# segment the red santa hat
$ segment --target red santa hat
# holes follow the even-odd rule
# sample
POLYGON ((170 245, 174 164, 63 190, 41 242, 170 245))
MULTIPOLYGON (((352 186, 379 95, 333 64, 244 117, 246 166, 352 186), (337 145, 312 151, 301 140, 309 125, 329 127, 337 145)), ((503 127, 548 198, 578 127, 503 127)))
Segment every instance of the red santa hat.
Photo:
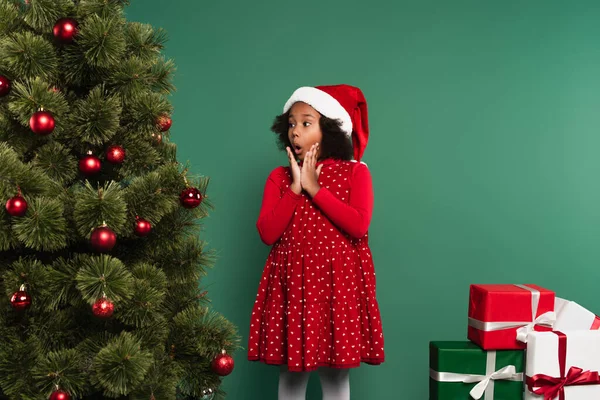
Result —
POLYGON ((354 159, 359 162, 366 147, 368 141, 369 131, 367 105, 366 100, 361 90, 357 87, 344 84, 336 85, 309 87, 301 87, 294 91, 294 92, 284 105, 283 112, 287 113, 293 104, 300 101, 310 105, 321 114, 329 118, 341 121, 341 128, 352 140, 354 152, 354 159))

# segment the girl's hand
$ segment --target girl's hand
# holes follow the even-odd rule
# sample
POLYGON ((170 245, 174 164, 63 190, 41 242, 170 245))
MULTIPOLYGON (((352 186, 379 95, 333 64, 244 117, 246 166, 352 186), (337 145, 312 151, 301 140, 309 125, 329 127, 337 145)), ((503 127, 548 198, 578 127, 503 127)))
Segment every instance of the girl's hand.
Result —
POLYGON ((302 191, 301 180, 301 171, 295 158, 293 153, 291 151, 289 145, 286 149, 291 170, 293 182, 292 181, 291 189, 294 193, 299 195, 302 191))
POLYGON ((320 186, 318 182, 318 178, 322 169, 323 165, 322 164, 317 168, 315 168, 317 160, 318 154, 318 148, 319 144, 315 143, 307 153, 305 157, 300 176, 301 178, 301 187, 308 192, 311 197, 314 197, 319 190, 320 186))

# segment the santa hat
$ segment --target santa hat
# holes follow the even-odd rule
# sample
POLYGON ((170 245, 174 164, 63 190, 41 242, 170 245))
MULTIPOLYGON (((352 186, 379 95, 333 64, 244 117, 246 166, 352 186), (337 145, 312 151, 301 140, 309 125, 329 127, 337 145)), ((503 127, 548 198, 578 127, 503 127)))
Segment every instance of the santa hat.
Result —
POLYGON ((329 118, 341 121, 341 129, 345 132, 347 136, 352 138, 354 153, 354 159, 359 162, 366 147, 368 141, 369 131, 367 105, 366 100, 361 90, 357 87, 344 84, 338 85, 309 87, 301 87, 294 91, 294 92, 284 105, 283 112, 287 113, 294 103, 299 102, 307 103, 321 114, 329 118))

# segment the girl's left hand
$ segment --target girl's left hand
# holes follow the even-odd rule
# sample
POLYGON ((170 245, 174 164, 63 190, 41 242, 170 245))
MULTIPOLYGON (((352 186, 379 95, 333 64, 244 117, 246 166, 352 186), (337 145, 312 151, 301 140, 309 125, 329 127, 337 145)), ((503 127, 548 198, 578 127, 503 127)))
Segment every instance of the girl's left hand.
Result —
POLYGON ((304 161, 302 166, 301 179, 301 184, 302 188, 308 192, 311 197, 314 197, 319 190, 320 186, 318 182, 318 178, 322 169, 323 165, 322 164, 317 167, 316 166, 318 155, 318 148, 319 144, 317 143, 312 146, 305 156, 304 161))

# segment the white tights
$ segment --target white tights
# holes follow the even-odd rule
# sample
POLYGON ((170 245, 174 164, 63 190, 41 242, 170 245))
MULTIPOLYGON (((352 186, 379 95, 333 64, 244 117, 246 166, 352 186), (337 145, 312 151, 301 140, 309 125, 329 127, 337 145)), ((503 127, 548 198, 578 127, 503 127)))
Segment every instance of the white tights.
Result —
MULTIPOLYGON (((318 373, 321 384, 323 396, 323 400, 350 400, 349 369, 327 368, 323 367, 318 369, 318 373)), ((280 368, 278 391, 278 400, 305 400, 307 384, 310 376, 310 372, 289 372, 285 365, 280 368)))

